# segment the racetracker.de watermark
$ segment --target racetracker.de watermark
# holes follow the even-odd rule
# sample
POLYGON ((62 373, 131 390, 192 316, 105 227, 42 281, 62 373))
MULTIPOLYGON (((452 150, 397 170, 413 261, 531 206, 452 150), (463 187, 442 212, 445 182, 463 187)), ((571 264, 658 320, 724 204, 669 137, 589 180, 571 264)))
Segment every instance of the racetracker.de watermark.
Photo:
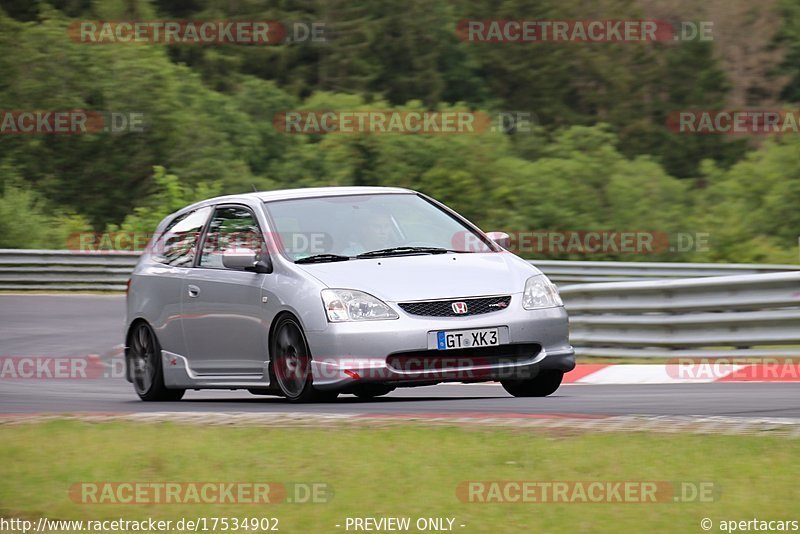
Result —
POLYGON ((680 134, 753 135, 788 134, 796 134, 800 132, 800 110, 753 109, 737 110, 707 110, 694 109, 674 111, 668 115, 666 125, 670 131, 680 134))
POLYGON ((672 378, 687 380, 720 380, 743 381, 795 381, 800 380, 800 356, 796 357, 727 358, 723 357, 713 358, 698 358, 686 357, 670 359, 666 366, 667 374, 672 378))
POLYGON ((274 115, 272 122, 274 128, 281 133, 290 134, 377 134, 385 133, 438 135, 445 134, 522 133, 533 133, 539 122, 536 112, 523 110, 507 110, 492 112, 457 110, 441 111, 352 110, 317 111, 287 110, 274 115))
POLYGON ((709 503, 718 500, 720 492, 718 484, 708 481, 645 481, 637 480, 607 481, 603 480, 541 481, 523 480, 519 481, 463 481, 456 486, 456 496, 462 503, 481 504, 499 503, 522 504, 586 504, 597 503, 642 504, 665 503, 709 503))
POLYGON ((270 45, 290 43, 317 43, 326 42, 325 23, 321 22, 250 20, 231 21, 227 20, 210 21, 206 20, 156 20, 152 21, 75 21, 68 27, 69 38, 74 42, 85 44, 137 44, 198 45, 270 45))
POLYGON ((99 355, 92 354, 84 356, 14 356, 0 356, 0 380, 86 380, 125 377, 125 362, 123 358, 118 356, 103 358, 99 355))
POLYGON ((72 501, 79 504, 106 504, 151 505, 173 504, 180 505, 195 504, 212 505, 235 504, 253 504, 257 505, 278 504, 322 504, 330 502, 335 494, 329 484, 321 482, 257 482, 245 481, 235 482, 213 481, 191 482, 163 481, 89 481, 74 483, 69 489, 69 496, 72 501))
MULTIPOLYGON (((365 384, 390 380, 417 381, 443 380, 464 382, 509 379, 529 379, 537 376, 540 370, 532 363, 537 357, 538 349, 530 346, 529 353, 518 356, 481 356, 480 352, 493 350, 491 345, 475 345, 474 347, 451 350, 437 350, 433 349, 412 355, 395 355, 387 357, 320 357, 313 360, 313 373, 315 380, 341 380, 348 377, 354 381, 353 385, 365 384)), ((288 372, 284 371, 286 378, 303 378, 307 369, 307 362, 288 372)))
POLYGON ((273 125, 277 131, 288 134, 346 134, 369 133, 443 134, 480 133, 492 131, 493 125, 491 117, 484 112, 458 111, 396 111, 374 110, 358 110, 354 111, 287 111, 276 114, 273 118, 273 125))
MULTIPOLYGON (((260 251, 265 248, 270 252, 285 252, 292 255, 305 255, 320 254, 330 250, 333 240, 332 236, 326 232, 238 232, 232 231, 219 234, 208 234, 202 246, 205 254, 219 253, 223 251, 260 251)), ((200 237, 200 232, 170 232, 160 233, 118 231, 120 232, 82 232, 70 235, 67 239, 67 250, 89 254, 98 254, 120 252, 145 252, 157 255, 165 254, 176 247, 180 248, 184 246, 192 248, 200 237)))
POLYGON ((0 110, 0 134, 9 135, 40 135, 44 134, 67 135, 76 135, 110 133, 142 133, 146 130, 145 114, 141 112, 120 111, 76 110, 0 110))
POLYGON ((619 20, 597 19, 575 20, 530 20, 484 19, 482 20, 462 20, 457 24, 456 33, 460 40, 472 43, 641 43, 679 41, 713 41, 713 21, 681 21, 674 24, 666 21, 658 20, 619 20))
MULTIPOLYGON (((710 250, 710 234, 703 232, 679 232, 671 233, 655 231, 583 230, 524 230, 508 232, 509 240, 506 250, 518 254, 556 255, 571 254, 589 255, 594 254, 655 254, 665 252, 701 252, 710 250)), ((473 233, 465 231, 453 235, 452 245, 453 249, 473 252, 490 252, 489 247, 473 233)))

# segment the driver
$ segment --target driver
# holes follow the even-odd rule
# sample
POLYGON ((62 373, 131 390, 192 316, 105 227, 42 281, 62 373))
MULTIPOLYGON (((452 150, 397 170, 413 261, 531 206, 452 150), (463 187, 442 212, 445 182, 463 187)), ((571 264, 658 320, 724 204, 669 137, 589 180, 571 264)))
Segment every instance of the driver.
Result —
POLYGON ((369 251, 387 248, 397 245, 395 221, 389 213, 373 211, 371 210, 363 216, 364 225, 358 228, 356 240, 350 242, 342 253, 346 255, 353 256, 369 251))

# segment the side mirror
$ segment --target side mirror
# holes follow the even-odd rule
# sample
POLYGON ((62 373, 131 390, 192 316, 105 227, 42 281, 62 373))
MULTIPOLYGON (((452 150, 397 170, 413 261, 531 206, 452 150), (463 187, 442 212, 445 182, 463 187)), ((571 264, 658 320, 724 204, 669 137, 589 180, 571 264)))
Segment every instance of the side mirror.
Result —
POLYGON ((242 270, 258 273, 272 273, 272 266, 269 259, 264 260, 260 259, 258 254, 253 250, 245 248, 239 248, 234 250, 227 250, 223 252, 222 259, 223 266, 229 269, 242 270))
POLYGON ((486 235, 499 246, 505 249, 508 249, 511 240, 510 235, 504 232, 495 231, 493 232, 488 232, 486 235))

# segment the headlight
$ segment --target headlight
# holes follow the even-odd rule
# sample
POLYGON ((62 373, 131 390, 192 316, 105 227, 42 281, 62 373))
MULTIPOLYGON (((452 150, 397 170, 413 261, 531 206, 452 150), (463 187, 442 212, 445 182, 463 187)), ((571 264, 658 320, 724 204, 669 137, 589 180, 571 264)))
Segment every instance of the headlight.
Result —
POLYGON ((357 290, 337 289, 323 289, 321 294, 329 322, 336 322, 357 321, 399 319, 398 314, 382 301, 366 293, 357 290))
POLYGON ((522 302, 524 308, 529 310, 561 306, 563 305, 556 286, 544 275, 537 275, 527 279, 525 287, 522 302))

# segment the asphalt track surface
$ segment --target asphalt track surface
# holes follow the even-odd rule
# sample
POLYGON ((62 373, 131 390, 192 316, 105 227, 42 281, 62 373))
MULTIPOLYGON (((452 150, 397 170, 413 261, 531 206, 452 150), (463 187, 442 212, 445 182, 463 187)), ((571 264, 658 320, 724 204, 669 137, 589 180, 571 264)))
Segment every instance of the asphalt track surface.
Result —
MULTIPOLYGON (((147 403, 139 401, 130 384, 119 378, 90 378, 86 379, 0 379, 0 413, 54 413, 77 412, 117 413, 138 412, 281 412, 411 414, 476 414, 657 415, 689 415, 764 418, 800 418, 800 385, 789 383, 723 383, 659 385, 565 385, 549 398, 513 399, 497 384, 451 384, 398 390, 382 398, 366 401, 345 394, 328 404, 295 405, 276 397, 254 396, 245 391, 189 391, 181 402, 147 403)), ((88 354, 107 355, 123 341, 124 298, 120 296, 86 295, 0 295, 0 356, 80 356, 88 354)))

